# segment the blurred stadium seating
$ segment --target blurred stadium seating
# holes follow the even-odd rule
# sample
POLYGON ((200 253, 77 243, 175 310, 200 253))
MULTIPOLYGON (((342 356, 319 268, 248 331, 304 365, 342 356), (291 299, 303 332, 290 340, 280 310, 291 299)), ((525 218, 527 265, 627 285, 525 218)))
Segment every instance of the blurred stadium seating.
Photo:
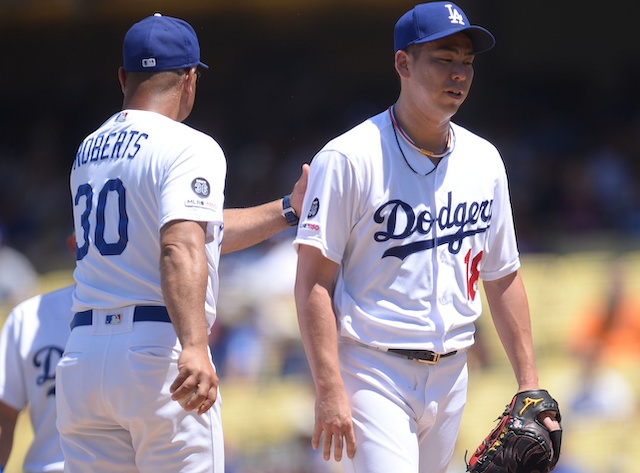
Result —
MULTIPOLYGON (((640 420, 640 375, 638 371, 640 360, 632 359, 607 366, 623 378, 633 390, 634 404, 627 416, 614 418, 572 412, 570 408, 580 370, 580 361, 570 353, 570 341, 584 304, 605 296, 608 268, 613 260, 622 256, 626 270, 626 284, 636 295, 640 284, 640 252, 619 253, 612 251, 554 255, 528 255, 523 257, 523 276, 528 287, 541 383, 558 399, 564 416, 563 462, 579 464, 581 473, 638 473, 634 452, 640 451, 640 438, 634 429, 640 420)), ((255 380, 222 378, 221 385, 226 442, 237 473, 317 473, 311 469, 318 456, 308 450, 308 440, 313 420, 313 392, 307 378, 283 377, 262 378, 255 380), (300 459, 303 467, 295 467, 295 460, 289 461, 286 467, 281 464, 282 455, 300 459)), ((509 401, 516 387, 508 362, 493 330, 489 314, 484 314, 479 325, 483 344, 488 349, 481 364, 475 361, 473 350, 470 356, 470 392, 451 472, 461 472, 465 451, 474 449, 494 424, 494 419, 509 401)), ((31 433, 23 415, 19 424, 16 446, 5 473, 18 473, 31 433)), ((68 270, 42 275, 41 290, 48 290, 65 285, 72 280, 68 270)), ((1 322, 9 310, 4 307, 1 322)))

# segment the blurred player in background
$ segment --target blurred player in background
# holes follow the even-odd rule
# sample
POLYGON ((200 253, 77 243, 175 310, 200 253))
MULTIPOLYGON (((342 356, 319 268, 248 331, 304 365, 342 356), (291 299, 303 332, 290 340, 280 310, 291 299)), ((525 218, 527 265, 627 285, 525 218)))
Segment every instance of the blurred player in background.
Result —
MULTIPOLYGON (((515 374, 519 392, 538 388, 528 304, 522 279, 505 169, 498 151, 488 142, 450 121, 470 91, 475 55, 494 47, 494 37, 484 28, 471 25, 463 11, 450 1, 419 4, 400 18, 395 27, 395 68, 400 80, 400 96, 394 105, 327 144, 312 160, 307 193, 295 243, 299 253, 295 294, 301 333, 314 378, 316 393, 314 447, 322 447, 324 459, 342 460, 345 473, 446 473, 453 452, 466 399, 468 377, 466 351, 474 343, 474 322, 480 315, 482 306, 477 284, 482 278, 494 323, 515 374)), ((546 416, 545 423, 553 430, 560 426, 546 416)))
POLYGON ((632 383, 622 375, 628 365, 633 373, 640 362, 640 296, 629 286, 629 276, 624 257, 619 257, 611 262, 608 271, 608 281, 604 284, 605 292, 587 301, 576 316, 569 347, 579 363, 578 377, 575 381, 566 383, 570 391, 569 402, 570 414, 583 414, 577 418, 588 418, 591 422, 603 419, 625 420, 633 418, 638 406, 632 383))
MULTIPOLYGON (((0 470, 6 466, 13 447, 15 428, 19 413, 27 408, 33 432, 33 439, 28 449, 22 468, 25 473, 62 473, 64 465, 58 432, 56 428, 55 383, 55 368, 62 355, 70 332, 69 325, 72 314, 71 310, 73 285, 33 297, 17 305, 10 313, 0 333, 0 470)), ((71 235, 67 241, 70 252, 75 253, 75 238, 71 235)))
POLYGON ((159 473, 224 472, 224 460, 218 380, 208 346, 208 336, 215 319, 220 253, 246 248, 298 222, 294 209, 300 210, 306 184, 306 167, 291 196, 251 208, 223 211, 227 159, 213 138, 184 124, 193 107, 201 68, 208 68, 201 60, 197 36, 191 25, 180 19, 154 14, 134 24, 124 36, 123 65, 117 73, 124 96, 123 107, 81 143, 73 163, 70 181, 77 244, 72 326, 69 342, 56 371, 58 424, 67 473, 159 473))
POLYGON ((22 301, 37 294, 38 276, 36 269, 30 261, 25 255, 8 244, 6 236, 6 231, 0 221, 0 306, 4 306, 8 309, 22 301))

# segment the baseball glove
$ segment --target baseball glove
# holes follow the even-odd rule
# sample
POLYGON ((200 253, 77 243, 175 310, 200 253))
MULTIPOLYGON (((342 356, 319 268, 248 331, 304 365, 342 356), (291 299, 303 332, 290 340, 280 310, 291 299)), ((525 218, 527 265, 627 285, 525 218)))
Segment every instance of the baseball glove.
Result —
POLYGON ((538 414, 548 411, 556 413, 556 419, 559 423, 561 418, 557 402, 549 394, 546 390, 528 390, 516 394, 501 416, 497 419, 498 424, 489 434, 477 448, 467 465, 467 472, 482 473, 547 473, 553 470, 560 456, 562 429, 550 433, 538 420, 538 414))

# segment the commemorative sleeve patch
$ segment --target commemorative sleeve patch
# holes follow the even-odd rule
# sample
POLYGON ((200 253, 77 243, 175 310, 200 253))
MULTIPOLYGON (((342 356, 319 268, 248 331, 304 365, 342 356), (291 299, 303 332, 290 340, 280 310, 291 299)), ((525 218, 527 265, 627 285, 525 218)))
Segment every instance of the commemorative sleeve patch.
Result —
POLYGON ((307 218, 311 218, 315 217, 318 213, 320 204, 319 200, 316 196, 312 202, 307 218))
POLYGON ((210 184, 205 178, 199 177, 192 180, 191 187, 194 193, 202 197, 208 197, 210 193, 210 184))
POLYGON ((215 211, 219 209, 216 203, 208 201, 201 199, 193 198, 184 200, 184 205, 187 207, 195 207, 215 211))
POLYGON ((321 228, 319 224, 316 223, 304 222, 299 225, 300 230, 301 229, 305 229, 309 231, 319 233, 321 228))

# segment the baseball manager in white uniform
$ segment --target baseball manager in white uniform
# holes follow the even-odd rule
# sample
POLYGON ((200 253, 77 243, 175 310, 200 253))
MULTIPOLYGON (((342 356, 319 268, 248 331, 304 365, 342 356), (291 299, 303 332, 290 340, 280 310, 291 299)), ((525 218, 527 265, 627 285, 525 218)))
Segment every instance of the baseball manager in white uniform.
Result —
MULTIPOLYGON (((450 1, 420 4, 403 15, 395 26, 395 68, 400 80, 400 94, 394 105, 326 144, 313 160, 295 245, 299 255, 295 293, 300 329, 314 379, 316 395, 313 447, 322 448, 325 459, 342 460, 345 473, 445 473, 451 459, 466 399, 467 383, 466 350, 474 343, 474 323, 482 311, 477 282, 482 279, 496 328, 513 369, 519 390, 538 389, 527 296, 519 273, 520 264, 504 164, 494 145, 450 121, 470 93, 475 55, 494 47, 494 36, 484 28, 471 25, 463 11, 450 1)), ((557 421, 546 418, 548 428, 558 428, 557 421)))
POLYGON ((123 65, 117 73, 124 97, 122 109, 81 142, 71 169, 70 185, 77 247, 71 330, 67 348, 56 370, 58 425, 67 473, 161 473, 224 472, 224 459, 218 382, 208 346, 208 335, 216 315, 219 253, 249 246, 295 223, 294 201, 301 203, 303 195, 295 190, 289 198, 246 209, 223 212, 226 163, 221 147, 209 136, 182 123, 192 111, 201 63, 199 43, 192 27, 184 20, 155 14, 133 25, 124 36, 123 65))

